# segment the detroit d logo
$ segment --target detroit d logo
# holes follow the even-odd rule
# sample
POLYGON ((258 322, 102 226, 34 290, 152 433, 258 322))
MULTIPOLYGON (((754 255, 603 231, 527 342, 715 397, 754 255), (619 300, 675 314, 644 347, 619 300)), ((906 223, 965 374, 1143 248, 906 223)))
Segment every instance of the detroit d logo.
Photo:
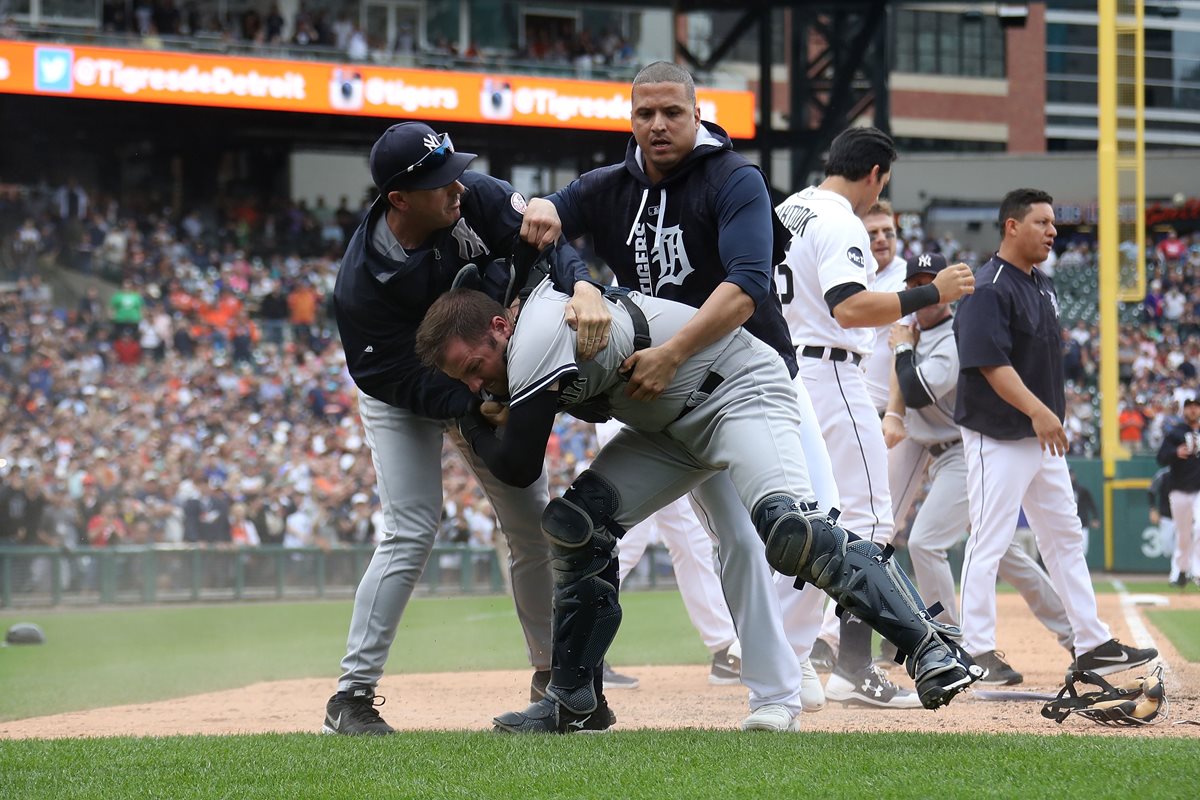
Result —
POLYGON ((653 251, 653 259, 658 265, 658 280, 656 285, 672 284, 679 285, 694 271, 684 247, 680 226, 676 225, 666 228, 660 228, 658 234, 658 242, 653 251))

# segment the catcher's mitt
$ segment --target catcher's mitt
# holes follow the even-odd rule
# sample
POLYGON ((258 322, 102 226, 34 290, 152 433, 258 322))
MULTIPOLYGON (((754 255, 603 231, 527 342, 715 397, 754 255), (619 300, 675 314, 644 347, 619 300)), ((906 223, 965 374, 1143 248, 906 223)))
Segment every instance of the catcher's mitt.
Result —
POLYGON ((1148 675, 1114 686, 1092 671, 1073 671, 1068 674, 1066 683, 1055 699, 1046 703, 1042 709, 1042 715, 1061 724, 1070 714, 1077 713, 1094 722, 1112 727, 1155 724, 1166 719, 1168 715, 1162 666, 1158 666, 1148 675), (1076 687, 1077 682, 1100 687, 1098 691, 1079 692, 1076 687))

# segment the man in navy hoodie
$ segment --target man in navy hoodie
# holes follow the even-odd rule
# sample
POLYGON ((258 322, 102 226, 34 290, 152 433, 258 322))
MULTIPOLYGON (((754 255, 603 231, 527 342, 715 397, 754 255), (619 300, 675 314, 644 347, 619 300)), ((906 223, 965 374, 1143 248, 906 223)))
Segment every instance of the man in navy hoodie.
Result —
MULTIPOLYGON (((795 355, 773 282, 773 265, 780 261, 789 236, 775 216, 766 181, 757 167, 733 150, 728 134, 716 124, 701 121, 692 76, 678 65, 660 61, 643 68, 632 82, 632 137, 624 162, 591 171, 548 198, 531 201, 522 226, 522 238, 538 246, 590 232, 596 254, 611 267, 622 287, 694 306, 699 312, 667 342, 635 351, 623 365, 632 399, 655 400, 671 382, 679 366, 696 353, 741 326, 778 352, 793 377, 797 372, 795 355)), ((744 730, 794 731, 793 717, 802 705, 815 710, 825 702, 816 673, 801 666, 816 634, 816 625, 794 651, 783 630, 779 604, 756 530, 724 472, 698 486, 692 494, 711 535, 717 539, 722 583, 743 646, 742 679, 750 690, 752 714, 743 721, 744 730)), ((817 499, 823 509, 838 505, 828 457, 816 423, 803 425, 804 453, 817 499)), ((820 591, 793 592, 790 580, 782 588, 784 602, 810 602, 814 609, 805 616, 819 621, 820 591)), ((814 419, 806 393, 799 398, 802 417, 814 419)))
MULTIPOLYGON (((442 509, 441 443, 448 434, 486 493, 509 541, 513 595, 534 670, 530 699, 540 698, 550 675, 552 579, 539 519, 549 500, 545 476, 522 490, 498 482, 464 443, 453 422, 480 403, 463 385, 421 364, 414 351, 416 331, 431 303, 467 275, 497 300, 511 293, 508 268, 499 261, 512 255, 526 201, 509 183, 465 169, 476 155, 455 151, 448 134, 438 134, 421 122, 407 122, 391 126, 372 147, 369 169, 380 194, 349 242, 334 288, 335 313, 350 374, 359 388, 359 409, 375 468, 384 521, 384 532, 357 590, 338 690, 328 701, 323 732, 345 734, 386 734, 394 732, 375 709, 383 700, 374 694, 402 614, 430 555, 442 509)), ((611 318, 579 255, 558 241, 552 277, 557 288, 574 296, 566 317, 577 328, 581 356, 590 357, 599 351, 611 318)), ((608 718, 593 721, 598 730, 612 724, 608 718)))

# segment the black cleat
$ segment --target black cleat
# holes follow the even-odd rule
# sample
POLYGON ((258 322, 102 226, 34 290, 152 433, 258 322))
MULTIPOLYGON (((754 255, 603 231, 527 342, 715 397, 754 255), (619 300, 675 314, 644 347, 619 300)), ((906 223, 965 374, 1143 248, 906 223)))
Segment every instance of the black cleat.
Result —
POLYGON ((548 669, 535 671, 531 679, 530 692, 530 702, 536 702, 545 697, 547 687, 551 679, 552 671, 548 669))
POLYGON ((348 735, 384 735, 391 734, 396 731, 382 719, 375 707, 383 705, 385 701, 383 697, 375 695, 372 687, 352 687, 349 691, 339 692, 328 700, 322 733, 348 735))
POLYGON ((818 638, 813 644, 809 660, 811 661, 813 667, 819 672, 827 673, 832 671, 836 660, 836 654, 828 642, 824 639, 818 638))
POLYGON ((962 648, 952 641, 939 636, 926 643, 919 654, 910 657, 907 666, 910 674, 914 679, 921 704, 927 709, 935 709, 949 704, 956 695, 984 676, 985 670, 972 659, 962 648))
POLYGON ((1153 648, 1138 649, 1121 644, 1117 639, 1112 639, 1089 652, 1078 654, 1070 670, 1089 671, 1102 676, 1134 668, 1147 663, 1158 657, 1158 651, 1153 648))
POLYGON ((604 661, 602 665, 603 669, 603 686, 607 689, 635 689, 639 686, 640 681, 637 677, 624 674, 614 671, 608 662, 604 661))
POLYGON ((601 701, 594 711, 584 714, 575 713, 550 698, 542 698, 523 711, 508 712, 493 719, 495 732, 524 734, 543 733, 558 734, 602 732, 611 727, 617 720, 605 701, 601 701))
POLYGON ((741 657, 735 653, 730 654, 730 647, 725 647, 713 655, 708 682, 713 685, 736 685, 741 683, 741 657))
POLYGON ((983 677, 978 680, 981 685, 1017 685, 1023 683, 1023 676, 1009 665, 1004 659, 1004 654, 996 650, 992 650, 973 657, 974 661, 986 671, 983 677))

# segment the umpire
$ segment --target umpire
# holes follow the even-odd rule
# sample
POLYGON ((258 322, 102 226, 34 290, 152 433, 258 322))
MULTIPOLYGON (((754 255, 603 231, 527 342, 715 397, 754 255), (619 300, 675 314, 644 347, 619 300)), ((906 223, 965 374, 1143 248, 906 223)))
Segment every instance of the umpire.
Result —
MULTIPOLYGON (((431 553, 442 508, 441 454, 444 436, 449 435, 490 500, 509 543, 514 600, 535 672, 532 696, 549 680, 553 584, 539 518, 549 500, 545 475, 524 490, 499 483, 466 446, 452 423, 477 401, 463 385, 421 365, 414 351, 416 330, 432 302, 451 287, 462 269, 473 262, 483 274, 485 291, 503 298, 508 270, 497 271, 495 262, 513 254, 526 200, 504 181, 465 169, 476 155, 456 152, 448 134, 439 134, 421 122, 404 122, 388 128, 371 149, 370 170, 379 195, 350 240, 334 288, 334 308, 349 371, 359 390, 359 411, 373 459, 384 520, 383 534, 356 592, 342 674, 327 706, 323 732, 345 734, 386 734, 394 731, 378 714, 375 692, 403 611, 431 553)), ((597 289, 586 282, 587 268, 570 247, 562 245, 553 275, 555 285, 574 296, 569 314, 578 326, 581 353, 598 352, 611 318, 597 289)))

